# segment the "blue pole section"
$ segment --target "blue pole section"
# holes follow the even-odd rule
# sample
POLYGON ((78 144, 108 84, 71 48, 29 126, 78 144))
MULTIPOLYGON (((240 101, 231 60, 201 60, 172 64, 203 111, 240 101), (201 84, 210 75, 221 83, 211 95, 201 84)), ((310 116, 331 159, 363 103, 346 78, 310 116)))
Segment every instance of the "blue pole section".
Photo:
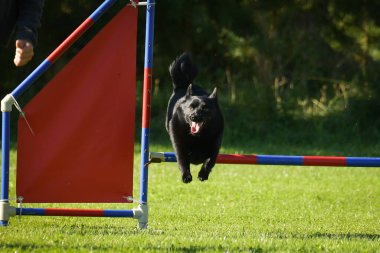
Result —
POLYGON ((354 167, 380 167, 380 158, 372 157, 347 157, 347 166, 354 167))
POLYGON ((8 200, 9 196, 9 160, 10 154, 9 156, 10 146, 10 112, 3 112, 2 115, 2 178, 1 199, 4 200, 8 200))
POLYGON ((17 98, 41 76, 51 65, 51 63, 46 59, 22 82, 21 82, 11 94, 14 98, 17 98))
POLYGON ((147 203, 148 197, 147 199, 148 187, 148 176, 149 146, 149 129, 143 128, 142 127, 141 148, 141 162, 140 169, 141 167, 140 178, 140 203, 144 204, 147 203))
POLYGON ((303 165, 303 157, 301 156, 293 156, 275 155, 277 156, 271 155, 257 155, 257 164, 265 165, 269 164, 274 165, 303 165))
POLYGON ((16 211, 16 215, 20 215, 41 216, 45 216, 45 209, 43 208, 17 208, 16 211))
POLYGON ((94 22, 96 22, 111 6, 118 0, 106 0, 91 14, 89 18, 94 22))
POLYGON ((10 146, 10 112, 2 112, 2 172, 1 193, 1 197, 0 201, 2 202, 0 208, 2 208, 1 213, 3 213, 0 222, 0 226, 8 226, 8 216, 6 208, 8 207, 9 199, 9 168, 10 146))
POLYGON ((110 217, 129 218, 133 218, 133 210, 107 210, 109 209, 102 210, 68 209, 60 209, 40 208, 16 208, 16 215, 37 216, 63 216, 86 217, 110 217))
POLYGON ((154 32, 154 24, 155 8, 155 4, 154 0, 149 0, 147 1, 146 22, 146 27, 145 46, 145 50, 144 67, 152 69, 153 67, 153 52, 154 32))
POLYGON ((146 21, 146 26, 145 49, 144 75, 143 106, 143 112, 141 140, 141 162, 140 169, 141 167, 140 184, 140 200, 141 204, 146 204, 148 199, 148 174, 149 152, 149 136, 150 118, 151 82, 151 78, 153 63, 153 49, 154 27, 154 13, 155 11, 154 0, 147 0, 146 21))
POLYGON ((123 218, 121 217, 129 218, 133 218, 134 216, 134 214, 132 210, 104 210, 104 217, 118 217, 123 218))

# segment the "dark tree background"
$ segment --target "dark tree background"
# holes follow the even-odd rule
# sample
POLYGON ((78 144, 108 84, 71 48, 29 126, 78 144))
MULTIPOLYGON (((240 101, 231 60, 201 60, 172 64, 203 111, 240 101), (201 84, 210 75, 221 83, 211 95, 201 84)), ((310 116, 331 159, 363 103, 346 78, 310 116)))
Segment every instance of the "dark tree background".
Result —
MULTIPOLYGON (((379 78, 380 72, 380 1, 372 0, 343 0, 320 1, 316 0, 300 1, 261 0, 181 1, 157 0, 155 22, 154 65, 154 98, 157 104, 152 115, 164 116, 166 101, 171 88, 168 66, 175 56, 186 50, 191 52, 200 69, 198 82, 210 90, 217 85, 222 104, 227 118, 245 114, 244 122, 255 121, 255 128, 262 123, 264 126, 283 119, 287 122, 300 119, 309 121, 336 118, 335 127, 345 121, 344 125, 363 131, 380 127, 378 114, 380 90, 379 78)), ((36 56, 26 68, 17 69, 12 65, 13 48, 1 58, 0 80, 2 97, 9 92, 60 44, 102 1, 96 0, 64 0, 60 1, 46 1, 36 56)), ((82 38, 54 65, 22 99, 26 100, 44 85, 118 10, 129 1, 121 0, 82 38)), ((142 79, 145 24, 145 7, 140 7, 139 17, 138 50, 138 80, 142 79)), ((247 127, 247 131, 255 130, 247 127)))

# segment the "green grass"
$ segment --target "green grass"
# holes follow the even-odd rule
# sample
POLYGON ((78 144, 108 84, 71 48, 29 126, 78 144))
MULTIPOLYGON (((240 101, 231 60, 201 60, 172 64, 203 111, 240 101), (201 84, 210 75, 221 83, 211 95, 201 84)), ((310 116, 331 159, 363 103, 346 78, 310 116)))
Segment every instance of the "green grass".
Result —
MULTIPOLYGON (((200 182, 196 180, 186 185, 181 182, 179 172, 175 163, 151 164, 149 171, 149 229, 141 231, 136 229, 137 221, 133 219, 109 218, 32 217, 11 218, 9 226, 0 228, 0 252, 169 252, 173 251, 184 252, 380 252, 380 168, 346 168, 324 167, 223 165, 217 165, 212 173, 208 182, 200 182)), ((86 204, 80 206, 126 209, 132 208, 138 204, 123 205, 119 204, 95 205, 86 204)), ((139 184, 139 156, 136 152, 135 161, 135 198, 138 198, 139 184)), ((11 172, 11 196, 14 196, 15 150, 11 154, 12 165, 11 172)), ((151 151, 161 151, 164 147, 152 146, 151 151)), ((200 168, 193 167, 194 178, 200 168)), ((45 207, 61 206, 56 204, 45 207)))

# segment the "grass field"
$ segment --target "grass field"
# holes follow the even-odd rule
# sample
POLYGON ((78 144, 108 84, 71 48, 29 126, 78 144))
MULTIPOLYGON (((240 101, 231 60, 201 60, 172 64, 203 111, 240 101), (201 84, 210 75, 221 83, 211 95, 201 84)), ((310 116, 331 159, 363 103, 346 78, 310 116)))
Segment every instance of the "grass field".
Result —
MULTIPOLYGON (((0 228, 0 252, 175 252, 374 252, 380 252, 380 168, 351 168, 276 166, 217 165, 207 182, 194 181, 187 185, 182 183, 175 163, 170 164, 151 164, 149 174, 149 229, 141 231, 136 228, 137 221, 132 219, 110 218, 29 217, 11 218, 9 227, 0 228)), ((96 206, 87 204, 80 207, 131 209, 138 204, 111 204, 96 206)), ((135 161, 135 198, 138 198, 139 184, 139 156, 136 152, 135 161)), ((11 197, 14 197, 15 187, 14 180, 15 150, 11 154, 12 165, 11 172, 11 197)), ((151 147, 152 151, 161 151, 161 147, 151 147)), ((193 176, 197 173, 199 168, 193 167, 193 176)), ((58 204, 45 207, 58 207, 58 204)))

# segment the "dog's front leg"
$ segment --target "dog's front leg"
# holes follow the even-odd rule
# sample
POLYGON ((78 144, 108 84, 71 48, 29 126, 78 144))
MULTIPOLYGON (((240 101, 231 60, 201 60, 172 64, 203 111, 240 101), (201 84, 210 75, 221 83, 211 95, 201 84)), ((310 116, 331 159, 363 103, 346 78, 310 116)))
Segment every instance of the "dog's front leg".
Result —
POLYGON ((180 150, 177 150, 176 154, 177 158, 177 162, 182 176, 182 181, 185 183, 190 183, 192 180, 192 176, 190 170, 190 162, 186 156, 186 153, 180 150))
POLYGON ((185 183, 190 183, 192 180, 192 176, 190 170, 190 163, 186 162, 182 162, 178 161, 180 172, 181 170, 182 176, 182 181, 185 183))
POLYGON ((182 171, 182 181, 185 183, 190 183, 192 180, 192 176, 190 172, 190 169, 186 169, 185 171, 182 171))

